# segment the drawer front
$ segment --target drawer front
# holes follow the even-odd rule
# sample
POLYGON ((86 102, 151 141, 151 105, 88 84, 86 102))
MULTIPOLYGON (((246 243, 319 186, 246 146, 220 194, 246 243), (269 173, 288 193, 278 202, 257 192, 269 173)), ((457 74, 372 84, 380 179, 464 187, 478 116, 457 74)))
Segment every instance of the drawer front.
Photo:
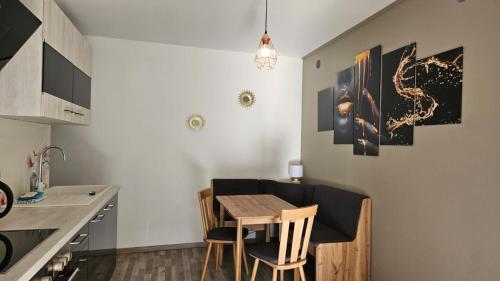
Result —
POLYGON ((73 122, 74 115, 73 110, 73 105, 69 102, 55 96, 46 93, 42 93, 41 104, 41 116, 47 118, 60 121, 62 123, 69 123, 73 122))
POLYGON ((72 107, 73 114, 72 119, 72 123, 80 125, 88 125, 90 124, 91 116, 91 112, 89 109, 73 104, 72 107))
POLYGON ((70 251, 74 254, 79 254, 80 252, 84 252, 84 253, 88 251, 89 232, 89 228, 87 223, 78 233, 74 235, 68 244, 69 244, 70 251))

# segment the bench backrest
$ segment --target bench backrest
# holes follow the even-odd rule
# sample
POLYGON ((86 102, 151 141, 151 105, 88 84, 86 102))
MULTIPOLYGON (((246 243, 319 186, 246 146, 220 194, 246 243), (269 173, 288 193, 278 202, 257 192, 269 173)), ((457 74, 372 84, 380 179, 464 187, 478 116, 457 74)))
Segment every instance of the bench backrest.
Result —
POLYGON ((259 184, 259 180, 255 179, 212 179, 213 195, 214 198, 213 203, 213 209, 216 213, 220 208, 220 203, 215 199, 219 195, 250 195, 261 194, 259 184))
POLYGON ((363 199, 367 198, 367 196, 352 192, 328 186, 285 183, 271 180, 243 179, 214 179, 212 182, 214 199, 213 204, 215 211, 220 210, 220 203, 214 198, 218 195, 272 194, 298 207, 302 207, 317 204, 318 206, 318 212, 315 219, 323 225, 327 227, 331 228, 349 238, 354 240, 356 236, 357 228, 363 199))
POLYGON ((358 223, 363 199, 367 198, 367 196, 328 186, 321 186, 315 186, 312 201, 313 204, 319 204, 318 212, 316 219, 323 224, 333 228, 342 233, 351 239, 354 240, 356 236, 358 223))

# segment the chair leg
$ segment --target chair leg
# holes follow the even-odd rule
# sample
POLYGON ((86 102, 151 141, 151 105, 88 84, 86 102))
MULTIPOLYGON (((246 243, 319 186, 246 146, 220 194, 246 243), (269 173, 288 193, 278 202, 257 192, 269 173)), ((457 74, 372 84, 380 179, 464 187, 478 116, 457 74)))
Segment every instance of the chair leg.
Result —
POLYGON ((284 270, 281 270, 280 273, 280 281, 284 281, 284 270))
POLYGON ((224 246, 225 245, 221 245, 221 249, 219 253, 219 269, 220 269, 223 263, 224 246))
POLYGON ((201 280, 202 281, 204 281, 206 273, 208 263, 210 255, 210 254, 212 247, 212 243, 209 243, 208 246, 207 252, 206 256, 202 273, 201 280))
POLYGON ((235 271, 236 269, 236 258, 237 260, 236 253, 236 243, 234 243, 232 249, 233 247, 233 260, 235 271))
POLYGON ((245 249, 244 243, 242 243, 242 254, 245 268, 247 276, 249 273, 249 269, 248 264, 247 257, 245 249))
POLYGON ((217 272, 218 268, 218 264, 219 260, 218 258, 220 249, 219 244, 217 244, 215 245, 214 258, 215 269, 217 272))
POLYGON ((256 258, 255 260, 253 269, 251 277, 251 281, 255 281, 256 275, 258 268, 259 263, 259 259, 256 258))
POLYGON ((272 281, 277 281, 277 269, 275 268, 273 268, 272 281))
POLYGON ((294 274, 292 275, 294 275, 294 279, 292 280, 296 281, 300 281, 300 277, 299 268, 295 268, 294 270, 294 274))
POLYGON ((300 266, 299 268, 301 279, 301 281, 306 281, 306 279, 303 266, 300 266))

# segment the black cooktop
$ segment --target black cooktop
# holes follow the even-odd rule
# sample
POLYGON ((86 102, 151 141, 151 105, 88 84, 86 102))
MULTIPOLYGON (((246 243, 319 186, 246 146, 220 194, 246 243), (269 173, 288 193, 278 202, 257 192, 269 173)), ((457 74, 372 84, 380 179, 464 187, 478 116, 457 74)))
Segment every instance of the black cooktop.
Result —
POLYGON ((36 230, 27 230, 5 231, 0 231, 0 273, 4 273, 38 245, 56 231, 56 229, 38 229, 36 230))

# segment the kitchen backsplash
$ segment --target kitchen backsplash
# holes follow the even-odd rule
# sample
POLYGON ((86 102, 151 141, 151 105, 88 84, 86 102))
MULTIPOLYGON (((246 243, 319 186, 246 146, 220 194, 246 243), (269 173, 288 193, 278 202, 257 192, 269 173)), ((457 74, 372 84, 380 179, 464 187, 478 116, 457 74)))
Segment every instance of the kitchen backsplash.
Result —
MULTIPOLYGON (((33 154, 33 149, 38 153, 44 147, 50 144, 51 129, 49 125, 24 122, 20 121, 4 119, 0 119, 0 175, 3 181, 7 183, 12 188, 15 195, 16 196, 29 191, 29 178, 31 170, 27 165, 27 157, 33 154)), ((49 172, 47 167, 44 172, 47 181, 49 172)))

